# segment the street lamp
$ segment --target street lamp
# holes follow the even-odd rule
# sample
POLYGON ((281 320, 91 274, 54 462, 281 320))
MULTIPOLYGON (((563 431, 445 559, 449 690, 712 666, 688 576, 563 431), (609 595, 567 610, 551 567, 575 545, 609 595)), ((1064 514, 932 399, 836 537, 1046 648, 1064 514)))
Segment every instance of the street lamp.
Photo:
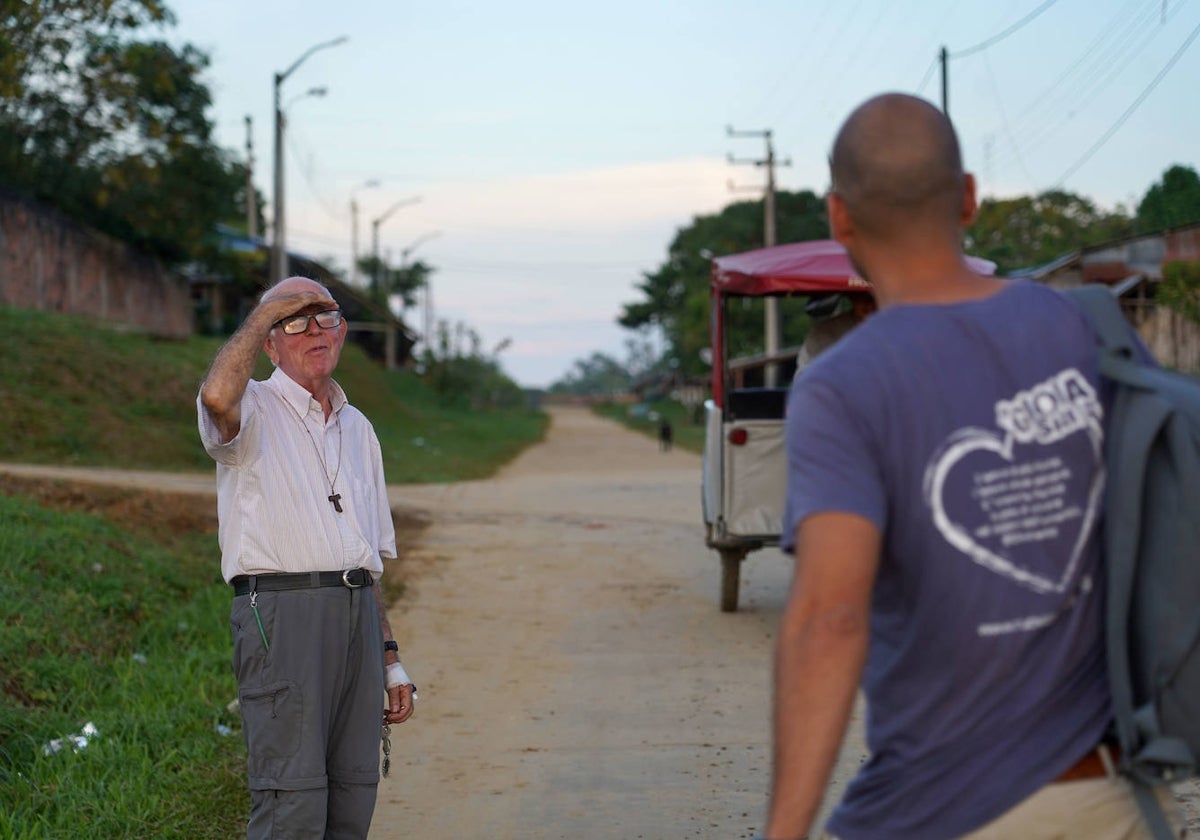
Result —
MULTIPOLYGON (((432 350, 433 311, 431 282, 427 276, 422 292, 421 301, 423 321, 423 336, 427 350, 432 350)), ((421 244, 440 235, 441 231, 434 231, 418 238, 402 251, 402 266, 406 264, 408 256, 421 244)))
POLYGON ((406 247, 401 250, 401 260, 400 264, 402 268, 407 266, 408 258, 411 253, 417 249, 420 245, 433 239, 441 235, 441 231, 432 231, 417 238, 406 247))
POLYGON ((332 40, 316 44, 303 53, 286 71, 274 73, 275 148, 273 230, 270 277, 272 285, 284 279, 287 269, 285 209, 284 204, 283 139, 284 119, 281 104, 281 85, 308 57, 318 50, 339 45, 349 40, 345 35, 332 40))
POLYGON ((351 286, 357 286, 358 276, 358 217, 359 209, 355 194, 360 190, 380 186, 380 181, 376 179, 370 179, 351 190, 350 206, 352 223, 352 241, 351 286))
POLYGON ((377 292, 379 281, 379 244, 378 237, 380 225, 396 211, 402 207, 421 202, 421 197, 412 197, 396 202, 380 216, 372 221, 372 247, 373 263, 372 290, 377 292))
POLYGON ((286 126, 286 113, 294 103, 302 99, 310 97, 322 97, 326 96, 328 92, 328 88, 324 86, 316 86, 310 88, 304 92, 295 96, 291 99, 283 106, 282 110, 285 116, 285 128, 286 126))

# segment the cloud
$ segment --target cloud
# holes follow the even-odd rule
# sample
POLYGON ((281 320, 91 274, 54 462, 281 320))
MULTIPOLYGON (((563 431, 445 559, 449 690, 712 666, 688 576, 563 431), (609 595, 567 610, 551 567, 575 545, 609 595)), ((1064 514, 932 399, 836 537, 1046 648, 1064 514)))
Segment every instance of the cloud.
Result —
MULTIPOLYGON (((435 230, 442 234, 421 244, 417 257, 434 267, 432 297, 436 320, 462 321, 479 331, 486 348, 510 337, 514 343, 501 362, 521 384, 548 384, 571 368, 574 361, 597 350, 622 358, 626 333, 615 322, 622 305, 638 298, 637 283, 665 259, 670 239, 695 216, 717 211, 731 200, 725 184, 731 174, 727 163, 705 158, 686 159, 520 177, 424 184, 417 190, 386 192, 361 193, 360 251, 371 250, 372 215, 419 191, 423 201, 400 209, 380 227, 380 252, 395 261, 407 244, 435 230)), ((328 229, 326 208, 307 205, 290 209, 293 226, 301 231, 328 229)), ((301 234, 290 240, 317 253, 330 253, 329 236, 306 245, 301 234)), ((349 265, 349 221, 342 250, 341 265, 349 265)))

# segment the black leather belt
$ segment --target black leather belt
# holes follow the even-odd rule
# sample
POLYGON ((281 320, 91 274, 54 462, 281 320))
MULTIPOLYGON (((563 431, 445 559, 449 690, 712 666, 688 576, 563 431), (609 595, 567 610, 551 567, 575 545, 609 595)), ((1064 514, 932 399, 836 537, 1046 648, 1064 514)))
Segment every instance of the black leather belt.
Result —
POLYGON ((371 573, 363 567, 341 571, 328 571, 290 574, 284 573, 247 576, 241 575, 234 577, 231 581, 236 596, 245 595, 253 591, 262 592, 325 587, 342 586, 353 589, 370 586, 374 582, 371 573))

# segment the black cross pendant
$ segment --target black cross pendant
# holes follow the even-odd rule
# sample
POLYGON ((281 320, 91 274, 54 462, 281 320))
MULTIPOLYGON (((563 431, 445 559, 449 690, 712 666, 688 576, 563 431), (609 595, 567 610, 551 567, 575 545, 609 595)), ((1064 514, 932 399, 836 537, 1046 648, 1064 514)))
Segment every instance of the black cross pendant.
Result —
POLYGON ((343 512, 343 508, 340 504, 341 495, 337 493, 329 496, 328 499, 332 504, 334 508, 338 513, 343 512))

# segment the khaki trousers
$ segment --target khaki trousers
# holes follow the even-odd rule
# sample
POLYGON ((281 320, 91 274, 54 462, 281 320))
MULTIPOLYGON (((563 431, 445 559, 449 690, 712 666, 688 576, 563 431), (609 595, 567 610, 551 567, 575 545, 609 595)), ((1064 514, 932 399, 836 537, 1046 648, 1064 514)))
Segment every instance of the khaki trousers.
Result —
MULTIPOLYGON (((1128 783, 1118 776, 1049 784, 987 825, 964 836, 961 840, 1153 840, 1139 810, 1128 783)), ((1187 837, 1179 807, 1169 789, 1164 787, 1158 790, 1158 798, 1179 838, 1187 837)), ((833 835, 826 833, 821 835, 824 840, 838 840, 833 835)))

